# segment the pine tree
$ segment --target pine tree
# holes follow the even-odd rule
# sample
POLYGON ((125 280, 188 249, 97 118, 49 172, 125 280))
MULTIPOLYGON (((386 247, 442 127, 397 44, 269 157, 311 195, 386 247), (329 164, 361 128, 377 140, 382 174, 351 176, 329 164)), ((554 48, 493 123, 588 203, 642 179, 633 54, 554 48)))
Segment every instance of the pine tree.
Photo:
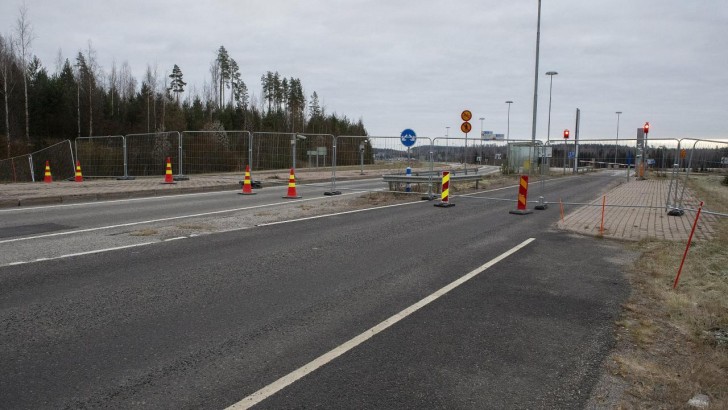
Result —
POLYGON ((175 64, 169 77, 171 79, 168 90, 174 93, 176 97, 177 104, 179 104, 179 97, 182 92, 184 92, 184 87, 188 84, 183 81, 183 74, 181 70, 177 64, 175 64))
POLYGON ((227 51, 224 46, 221 45, 218 50, 218 55, 216 61, 219 72, 219 107, 223 107, 225 99, 224 94, 224 89, 228 80, 230 79, 230 59, 227 51))

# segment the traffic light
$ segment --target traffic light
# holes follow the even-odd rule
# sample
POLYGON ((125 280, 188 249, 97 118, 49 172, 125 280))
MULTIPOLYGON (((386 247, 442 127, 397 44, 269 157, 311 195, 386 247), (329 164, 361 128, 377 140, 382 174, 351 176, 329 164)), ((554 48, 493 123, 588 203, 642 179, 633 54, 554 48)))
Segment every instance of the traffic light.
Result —
POLYGON ((565 129, 563 133, 563 137, 564 139, 568 139, 570 134, 569 130, 567 129, 565 129))
POLYGON ((649 122, 645 122, 644 126, 643 127, 644 134, 648 134, 649 132, 650 125, 649 122))

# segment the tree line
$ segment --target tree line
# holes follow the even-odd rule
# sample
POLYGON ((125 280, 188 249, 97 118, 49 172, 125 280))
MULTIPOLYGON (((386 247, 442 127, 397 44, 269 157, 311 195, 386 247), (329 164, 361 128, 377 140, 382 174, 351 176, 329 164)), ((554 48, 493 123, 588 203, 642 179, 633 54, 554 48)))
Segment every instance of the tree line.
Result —
POLYGON ((64 58, 59 50, 52 73, 32 52, 34 36, 26 7, 21 5, 15 26, 11 32, 0 36, 0 90, 3 108, 0 112, 0 158, 28 153, 59 140, 90 136, 193 130, 236 130, 315 133, 342 135, 367 135, 361 118, 357 121, 327 111, 315 90, 307 99, 300 79, 282 76, 276 71, 268 71, 260 77, 261 92, 259 97, 250 94, 248 87, 242 79, 241 67, 222 44, 217 50, 209 68, 210 79, 199 88, 187 86, 182 68, 175 64, 163 69, 148 64, 144 76, 136 79, 127 60, 118 65, 115 61, 107 72, 100 66, 91 41, 71 59, 64 58))

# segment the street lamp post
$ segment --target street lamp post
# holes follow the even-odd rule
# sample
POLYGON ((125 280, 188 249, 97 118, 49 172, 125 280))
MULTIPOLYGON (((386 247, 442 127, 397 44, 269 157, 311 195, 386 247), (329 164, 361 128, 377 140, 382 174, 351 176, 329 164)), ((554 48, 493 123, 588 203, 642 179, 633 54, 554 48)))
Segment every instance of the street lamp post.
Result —
POLYGON ((446 126, 446 143, 445 160, 446 165, 448 161, 448 150, 449 138, 449 126, 446 126))
POLYGON ((615 147, 615 158, 614 162, 616 167, 617 162, 618 150, 618 141, 619 133, 620 115, 622 114, 621 110, 616 112, 617 116, 617 129, 615 147))
POLYGON ((549 76, 550 76, 549 100, 548 124, 547 133, 547 142, 551 141, 550 140, 550 134, 551 116, 552 96, 552 92, 553 76, 558 74, 558 72, 554 71, 550 71, 545 74, 549 76))
POLYGON ((537 114, 538 84, 539 60, 540 34, 541 10, 541 0, 538 0, 538 8, 537 31, 536 51, 535 68, 534 95, 533 106, 532 134, 532 143, 535 143, 537 114))
POLYGON ((480 126, 480 143, 481 141, 480 148, 481 146, 480 153, 480 163, 482 164, 483 157, 482 159, 483 153, 483 125, 484 117, 480 117, 479 119, 481 123, 480 126))
POLYGON ((514 102, 509 100, 504 103, 508 104, 508 108, 507 125, 507 133, 506 138, 507 142, 509 141, 510 125, 510 114, 511 104, 514 102))

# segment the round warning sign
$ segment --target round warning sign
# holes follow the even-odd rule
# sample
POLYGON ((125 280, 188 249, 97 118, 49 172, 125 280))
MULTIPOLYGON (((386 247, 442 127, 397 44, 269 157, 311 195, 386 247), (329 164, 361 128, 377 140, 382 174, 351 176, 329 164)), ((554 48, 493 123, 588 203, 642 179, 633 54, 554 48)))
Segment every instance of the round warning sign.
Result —
POLYGON ((465 121, 467 122, 463 122, 461 126, 461 131, 466 134, 470 132, 472 130, 472 126, 469 122, 465 121))
POLYGON ((472 119, 472 115, 471 111, 467 110, 464 110, 461 114, 461 119, 466 122, 471 120, 472 119))

